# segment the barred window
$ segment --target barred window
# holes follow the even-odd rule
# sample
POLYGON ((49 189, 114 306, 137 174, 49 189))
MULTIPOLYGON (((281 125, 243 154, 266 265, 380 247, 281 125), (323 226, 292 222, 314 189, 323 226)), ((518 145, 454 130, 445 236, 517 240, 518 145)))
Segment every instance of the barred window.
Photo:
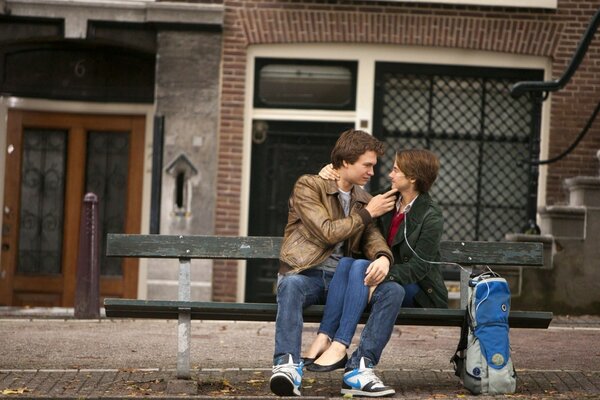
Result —
POLYGON ((502 240, 506 233, 519 232, 527 220, 527 198, 537 193, 531 193, 532 168, 524 160, 537 157, 539 134, 533 119, 536 115, 533 101, 525 96, 515 99, 510 96, 510 87, 520 80, 543 80, 543 71, 534 70, 440 66, 392 63, 378 63, 376 70, 376 89, 374 111, 374 134, 388 144, 385 156, 377 165, 378 171, 372 184, 374 189, 381 189, 389 185, 387 174, 393 164, 395 152, 403 148, 427 148, 437 154, 441 163, 439 177, 430 192, 443 209, 445 220, 444 238, 448 240, 502 240))

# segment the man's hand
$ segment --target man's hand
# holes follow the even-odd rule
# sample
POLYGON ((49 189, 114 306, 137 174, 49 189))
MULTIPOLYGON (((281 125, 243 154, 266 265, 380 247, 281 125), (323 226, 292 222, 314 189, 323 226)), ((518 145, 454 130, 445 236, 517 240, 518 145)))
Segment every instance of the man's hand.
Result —
POLYGON ((384 256, 380 256, 367 267, 364 283, 367 286, 372 286, 377 285, 383 281, 389 272, 390 262, 388 258, 384 256))
POLYGON ((373 218, 376 218, 395 208, 396 199, 395 195, 397 192, 396 188, 391 190, 383 194, 378 195, 373 197, 369 202, 365 208, 373 218))

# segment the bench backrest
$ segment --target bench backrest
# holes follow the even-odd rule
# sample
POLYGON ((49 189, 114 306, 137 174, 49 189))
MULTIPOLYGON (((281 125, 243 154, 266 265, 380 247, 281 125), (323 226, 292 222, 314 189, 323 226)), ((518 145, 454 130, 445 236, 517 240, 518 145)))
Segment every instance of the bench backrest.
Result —
MULTIPOLYGON (((238 259, 242 260, 257 259, 278 259, 282 237, 243 237, 221 236, 200 236, 121 234, 108 234, 106 254, 110 256, 150 258, 209 259, 238 259)), ((543 243, 455 241, 443 241, 440 247, 441 261, 456 263, 463 265, 508 265, 543 266, 543 243)))

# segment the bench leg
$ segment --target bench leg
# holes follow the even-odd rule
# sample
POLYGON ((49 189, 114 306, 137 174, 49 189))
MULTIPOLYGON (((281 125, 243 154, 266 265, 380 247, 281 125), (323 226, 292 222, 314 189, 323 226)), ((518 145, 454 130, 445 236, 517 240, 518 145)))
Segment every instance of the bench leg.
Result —
MULTIPOLYGON (((177 378, 182 379, 191 379, 190 366, 191 327, 191 309, 180 309, 178 319, 178 344, 177 367, 177 378)), ((180 259, 179 274, 179 290, 178 297, 179 301, 190 301, 191 293, 191 280, 190 271, 191 259, 180 259)))
POLYGON ((180 308, 178 319, 178 344, 177 367, 177 379, 191 379, 190 366, 190 356, 191 334, 191 313, 189 309, 187 311, 180 308))
POLYGON ((470 278, 472 271, 472 267, 464 267, 460 271, 460 309, 466 309, 468 304, 468 282, 470 278))

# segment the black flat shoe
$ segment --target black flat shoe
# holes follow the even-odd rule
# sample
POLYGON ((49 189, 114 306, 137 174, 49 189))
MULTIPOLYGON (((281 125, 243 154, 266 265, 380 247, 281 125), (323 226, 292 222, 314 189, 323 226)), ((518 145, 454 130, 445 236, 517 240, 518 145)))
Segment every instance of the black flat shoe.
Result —
POLYGON ((303 362, 305 367, 309 367, 308 366, 313 364, 315 360, 315 358, 303 358, 303 362))
POLYGON ((323 350, 322 352, 318 353, 316 357, 312 358, 308 358, 308 357, 302 359, 305 367, 309 367, 308 366, 313 364, 315 360, 321 356, 324 352, 323 350))
POLYGON ((344 368, 348 360, 348 356, 346 354, 342 359, 338 361, 333 364, 327 365, 322 365, 314 362, 310 364, 307 368, 308 371, 315 372, 326 372, 335 371, 333 370, 344 368))

